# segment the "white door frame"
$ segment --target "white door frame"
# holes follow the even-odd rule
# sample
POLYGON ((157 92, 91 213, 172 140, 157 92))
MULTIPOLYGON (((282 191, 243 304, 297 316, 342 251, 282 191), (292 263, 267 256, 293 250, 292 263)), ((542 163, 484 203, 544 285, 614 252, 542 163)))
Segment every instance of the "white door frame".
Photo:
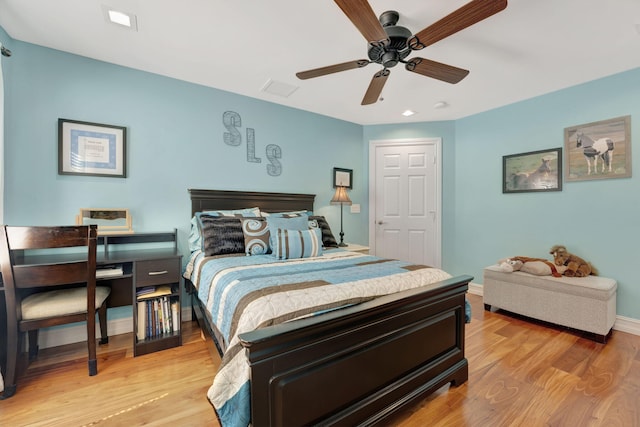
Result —
POLYGON ((372 254, 376 254, 376 151, 377 147, 386 146, 394 146, 422 144, 432 144, 436 146, 436 176, 437 180, 436 187, 436 210, 435 217, 436 227, 435 234, 437 250, 436 257, 436 265, 432 267, 441 268, 442 248, 442 156, 442 139, 438 137, 433 137, 429 138, 396 139, 380 140, 369 140, 369 246, 372 254))

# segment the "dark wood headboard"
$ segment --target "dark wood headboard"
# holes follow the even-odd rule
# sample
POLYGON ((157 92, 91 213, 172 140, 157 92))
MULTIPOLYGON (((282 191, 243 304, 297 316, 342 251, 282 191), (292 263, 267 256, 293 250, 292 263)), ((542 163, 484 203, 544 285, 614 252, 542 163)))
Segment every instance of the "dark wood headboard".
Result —
POLYGON ((259 207, 261 211, 268 212, 280 212, 298 210, 313 210, 315 195, 311 194, 278 193, 272 192, 255 192, 216 190, 189 189, 192 207, 191 212, 192 217, 197 212, 208 210, 226 210, 259 207))

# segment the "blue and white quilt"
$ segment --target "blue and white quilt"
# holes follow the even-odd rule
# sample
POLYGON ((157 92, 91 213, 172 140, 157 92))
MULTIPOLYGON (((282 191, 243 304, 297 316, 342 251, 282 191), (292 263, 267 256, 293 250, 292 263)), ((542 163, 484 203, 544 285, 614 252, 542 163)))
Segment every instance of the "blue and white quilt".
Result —
POLYGON ((370 300, 377 297, 419 287, 424 287, 452 277, 447 273, 439 269, 415 265, 403 261, 383 259, 368 255, 336 249, 325 251, 322 256, 302 259, 279 260, 270 255, 219 257, 206 257, 199 251, 194 252, 186 268, 184 276, 196 285, 199 297, 211 315, 222 341, 220 345, 224 352, 221 365, 208 392, 208 397, 215 409, 221 422, 224 427, 246 426, 250 425, 250 370, 244 350, 238 339, 239 334, 316 313, 370 300))

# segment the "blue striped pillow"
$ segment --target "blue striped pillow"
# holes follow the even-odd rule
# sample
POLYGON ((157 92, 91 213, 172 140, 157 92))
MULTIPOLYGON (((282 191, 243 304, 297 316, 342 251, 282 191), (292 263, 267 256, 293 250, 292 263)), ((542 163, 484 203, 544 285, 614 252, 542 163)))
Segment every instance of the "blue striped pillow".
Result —
POLYGON ((316 257, 322 255, 322 238, 320 229, 294 230, 282 229, 278 228, 275 237, 275 246, 272 248, 274 256, 278 259, 288 259, 316 257))
POLYGON ((309 223, 307 215, 296 217, 278 217, 271 215, 266 218, 270 234, 270 240, 269 245, 273 251, 276 245, 276 235, 278 229, 289 230, 305 230, 309 229, 309 223))

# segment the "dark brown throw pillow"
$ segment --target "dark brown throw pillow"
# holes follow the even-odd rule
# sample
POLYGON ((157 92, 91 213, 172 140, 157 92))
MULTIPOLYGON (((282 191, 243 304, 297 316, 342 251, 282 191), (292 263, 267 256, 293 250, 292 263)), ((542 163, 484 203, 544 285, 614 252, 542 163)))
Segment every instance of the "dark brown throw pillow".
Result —
POLYGON ((200 219, 201 223, 201 230, 203 238, 203 249, 206 256, 211 256, 241 253, 245 253, 244 236, 242 229, 242 223, 241 218, 201 215, 200 219))
POLYGON ((329 225, 324 216, 310 216, 309 219, 311 220, 315 220, 321 230, 322 236, 323 247, 327 248, 332 247, 338 247, 338 244, 331 230, 329 225))

